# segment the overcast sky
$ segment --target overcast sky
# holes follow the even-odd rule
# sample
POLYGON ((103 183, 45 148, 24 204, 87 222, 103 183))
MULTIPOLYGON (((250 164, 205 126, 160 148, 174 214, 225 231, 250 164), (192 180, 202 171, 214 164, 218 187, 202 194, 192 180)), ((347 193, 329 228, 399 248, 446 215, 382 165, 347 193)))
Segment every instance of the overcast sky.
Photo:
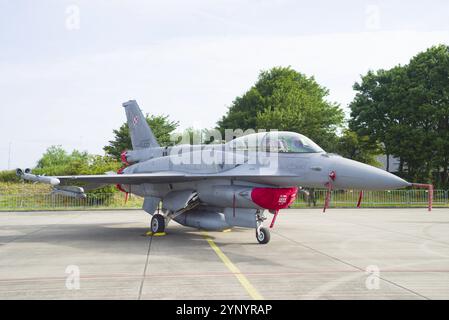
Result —
POLYGON ((259 71, 276 66, 288 66, 313 77, 330 91, 329 100, 338 102, 345 110, 354 95, 351 85, 370 69, 389 68, 399 63, 404 64, 417 53, 433 45, 449 42, 449 0, 410 1, 331 1, 259 0, 195 1, 81 0, 77 1, 45 0, 0 0, 0 168, 32 167, 48 146, 60 144, 68 150, 77 149, 102 154, 102 148, 112 137, 112 130, 125 121, 125 115, 120 103, 135 98, 145 113, 165 114, 180 122, 181 127, 213 127, 236 96, 243 94, 256 81, 259 71))

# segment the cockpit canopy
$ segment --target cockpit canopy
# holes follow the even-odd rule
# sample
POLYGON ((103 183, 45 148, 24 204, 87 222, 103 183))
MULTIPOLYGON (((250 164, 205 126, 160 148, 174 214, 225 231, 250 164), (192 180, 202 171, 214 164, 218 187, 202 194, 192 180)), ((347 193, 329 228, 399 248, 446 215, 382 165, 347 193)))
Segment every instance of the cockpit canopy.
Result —
POLYGON ((263 132, 251 134, 237 138, 227 143, 233 151, 255 151, 282 153, 314 153, 325 152, 318 145, 308 138, 298 133, 281 131, 274 131, 270 132, 263 132))

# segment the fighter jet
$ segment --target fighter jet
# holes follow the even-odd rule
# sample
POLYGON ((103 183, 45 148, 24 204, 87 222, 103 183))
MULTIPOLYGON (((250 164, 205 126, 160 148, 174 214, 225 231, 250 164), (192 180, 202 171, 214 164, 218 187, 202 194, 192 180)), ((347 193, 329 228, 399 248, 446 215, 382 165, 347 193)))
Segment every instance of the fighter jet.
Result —
POLYGON ((273 131, 248 134, 220 144, 178 145, 161 148, 136 101, 132 100, 122 104, 126 113, 133 149, 122 153, 123 167, 115 174, 68 176, 34 176, 29 169, 23 171, 17 168, 17 173, 22 179, 52 184, 55 193, 81 198, 85 197, 85 191, 113 184, 127 194, 134 194, 144 198, 143 210, 151 215, 150 229, 154 234, 163 232, 172 219, 181 225, 206 230, 225 230, 233 227, 254 228, 257 241, 261 244, 267 244, 270 239, 269 229, 273 227, 280 210, 289 207, 297 196, 298 187, 309 188, 376 190, 390 190, 410 186, 410 183, 383 170, 336 155, 327 153, 310 139, 298 133, 273 131), (264 221, 272 214, 270 228, 264 226, 264 221))

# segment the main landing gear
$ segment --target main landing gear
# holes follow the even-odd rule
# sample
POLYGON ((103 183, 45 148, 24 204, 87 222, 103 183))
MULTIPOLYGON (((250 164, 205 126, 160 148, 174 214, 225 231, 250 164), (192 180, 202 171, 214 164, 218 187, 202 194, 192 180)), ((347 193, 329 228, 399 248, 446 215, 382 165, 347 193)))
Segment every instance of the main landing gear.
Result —
POLYGON ((154 214, 151 220, 151 231, 153 234, 165 232, 165 218, 163 215, 159 214, 154 214))
POLYGON ((267 244, 270 240, 270 233, 269 229, 263 226, 263 221, 267 219, 263 214, 263 213, 258 212, 256 216, 256 238, 260 245, 261 244, 267 244))

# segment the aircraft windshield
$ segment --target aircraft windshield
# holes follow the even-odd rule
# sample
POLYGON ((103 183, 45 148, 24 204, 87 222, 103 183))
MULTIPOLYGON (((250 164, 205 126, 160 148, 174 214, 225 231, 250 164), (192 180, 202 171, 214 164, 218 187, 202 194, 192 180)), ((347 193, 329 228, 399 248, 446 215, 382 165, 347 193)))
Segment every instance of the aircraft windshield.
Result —
POLYGON ((269 132, 267 133, 263 132, 240 137, 229 142, 232 149, 242 151, 258 151, 282 153, 314 153, 325 152, 318 145, 308 138, 300 134, 291 132, 269 132))
POLYGON ((324 152, 324 150, 322 149, 310 139, 300 134, 291 132, 269 132, 265 137, 262 146, 266 150, 263 150, 269 152, 292 153, 311 153, 324 152))

